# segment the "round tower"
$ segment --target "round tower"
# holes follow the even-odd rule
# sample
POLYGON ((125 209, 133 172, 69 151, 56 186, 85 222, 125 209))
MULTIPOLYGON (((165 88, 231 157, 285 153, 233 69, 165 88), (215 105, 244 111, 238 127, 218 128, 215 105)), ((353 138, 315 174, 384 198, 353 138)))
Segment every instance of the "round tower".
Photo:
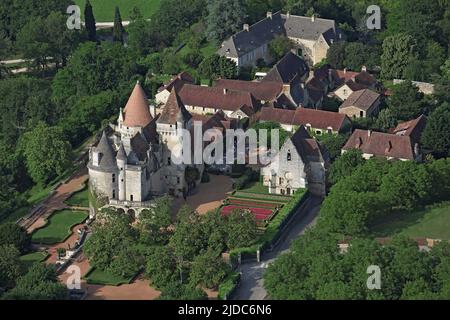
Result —
POLYGON ((121 142, 116 158, 118 170, 118 192, 119 200, 122 201, 126 200, 126 170, 127 158, 125 150, 123 145, 121 142))

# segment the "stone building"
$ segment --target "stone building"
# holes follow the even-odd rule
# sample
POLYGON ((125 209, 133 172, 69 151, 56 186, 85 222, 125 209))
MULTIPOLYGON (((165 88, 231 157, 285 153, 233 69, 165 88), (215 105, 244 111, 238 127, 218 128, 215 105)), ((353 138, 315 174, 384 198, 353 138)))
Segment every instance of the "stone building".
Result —
POLYGON ((324 59, 330 46, 334 43, 343 39, 343 33, 337 28, 334 20, 318 18, 314 16, 308 17, 285 14, 268 12, 265 18, 252 25, 244 24, 243 30, 233 35, 223 42, 218 54, 234 61, 238 67, 242 67, 255 66, 258 60, 262 59, 269 63, 273 60, 270 55, 268 46, 271 40, 278 36, 288 37, 301 52, 301 56, 311 65, 318 63, 324 59))
POLYGON ((288 195, 293 195, 298 188, 308 188, 312 194, 320 196, 325 196, 326 188, 326 170, 329 164, 329 158, 326 150, 321 147, 315 139, 310 136, 302 124, 294 135, 285 141, 279 152, 273 158, 270 164, 261 169, 261 174, 263 177, 263 184, 269 187, 269 193, 288 195))
MULTIPOLYGON (((186 181, 185 176, 186 165, 182 164, 174 164, 171 160, 173 150, 180 138, 177 132, 177 128, 189 128, 191 115, 179 102, 174 90, 170 95, 163 112, 155 117, 151 116, 147 98, 141 86, 137 83, 124 109, 120 109, 117 125, 111 125, 113 134, 107 135, 105 130, 98 144, 90 150, 88 167, 91 186, 98 196, 107 197, 111 205, 124 205, 128 207, 138 207, 147 206, 152 197, 168 193, 179 197, 193 187, 192 182, 186 181)), ((201 177, 203 166, 195 167, 201 177)))

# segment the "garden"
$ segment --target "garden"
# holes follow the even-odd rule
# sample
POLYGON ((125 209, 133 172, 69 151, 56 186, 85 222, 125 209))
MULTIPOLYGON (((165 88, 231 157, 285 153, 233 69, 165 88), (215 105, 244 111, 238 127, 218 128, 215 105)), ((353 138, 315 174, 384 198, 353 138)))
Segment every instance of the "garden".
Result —
POLYGON ((41 228, 36 230, 32 235, 32 242, 36 243, 45 244, 52 244, 64 242, 72 233, 71 229, 76 225, 80 224, 88 218, 88 213, 81 211, 63 210, 54 212, 49 219, 47 224, 41 228))
POLYGON ((105 271, 103 271, 97 268, 91 268, 86 274, 84 277, 86 280, 88 284, 106 285, 117 286, 124 284, 129 284, 133 280, 134 276, 130 278, 127 278, 116 275, 113 274, 105 271))
POLYGON ((70 198, 65 201, 66 204, 73 207, 89 207, 89 191, 87 187, 84 187, 83 189, 73 194, 70 198))

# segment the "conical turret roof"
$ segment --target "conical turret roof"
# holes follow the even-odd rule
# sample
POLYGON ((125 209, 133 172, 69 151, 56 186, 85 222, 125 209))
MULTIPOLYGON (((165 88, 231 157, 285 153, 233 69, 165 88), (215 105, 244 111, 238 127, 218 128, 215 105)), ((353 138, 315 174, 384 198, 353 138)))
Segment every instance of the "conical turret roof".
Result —
POLYGON ((112 169, 116 167, 115 153, 113 148, 112 148, 111 144, 106 135, 106 134, 104 130, 101 138, 95 150, 101 154, 99 165, 100 168, 105 169, 112 169))
POLYGON ((144 127, 148 125, 153 119, 150 113, 148 102, 146 95, 139 82, 137 82, 131 94, 124 110, 124 125, 131 127, 144 127))

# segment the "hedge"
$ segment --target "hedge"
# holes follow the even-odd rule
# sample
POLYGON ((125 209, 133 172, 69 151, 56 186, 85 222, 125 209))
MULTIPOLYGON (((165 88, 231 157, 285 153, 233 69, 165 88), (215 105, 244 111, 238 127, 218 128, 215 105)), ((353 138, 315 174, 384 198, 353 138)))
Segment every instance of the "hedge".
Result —
POLYGON ((219 286, 218 291, 218 297, 220 300, 224 300, 225 298, 229 298, 230 294, 232 294, 240 280, 240 273, 236 272, 231 272, 219 286))
POLYGON ((295 213, 298 208, 305 200, 308 194, 308 191, 304 189, 298 189, 291 199, 281 208, 277 214, 269 223, 264 233, 261 237, 257 243, 249 247, 237 248, 230 250, 230 260, 235 262, 240 252, 242 259, 255 258, 258 250, 262 251, 273 243, 280 234, 280 230, 282 229, 289 219, 291 215, 295 213))

